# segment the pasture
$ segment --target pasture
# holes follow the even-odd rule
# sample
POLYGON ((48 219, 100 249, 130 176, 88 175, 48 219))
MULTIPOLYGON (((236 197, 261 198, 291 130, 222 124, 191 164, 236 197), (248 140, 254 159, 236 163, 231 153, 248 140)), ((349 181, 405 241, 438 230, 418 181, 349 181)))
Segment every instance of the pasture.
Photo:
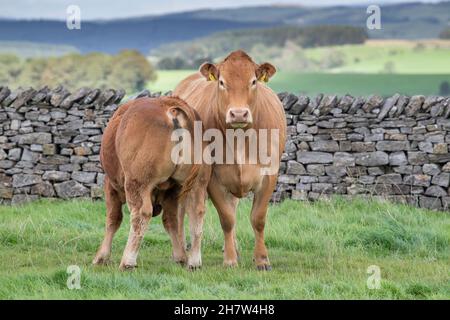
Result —
POLYGON ((242 201, 238 209, 237 235, 241 253, 240 267, 226 270, 222 265, 222 233, 215 208, 209 203, 205 221, 203 248, 203 269, 192 273, 170 261, 171 249, 169 238, 162 225, 160 216, 153 219, 143 242, 136 271, 123 273, 117 269, 129 229, 129 213, 125 213, 124 222, 115 239, 113 247, 112 265, 105 267, 93 267, 90 263, 103 235, 105 209, 103 201, 76 200, 72 201, 42 201, 18 207, 0 206, 0 299, 119 299, 123 298, 164 299, 429 299, 450 299, 450 216, 444 212, 436 212, 364 199, 349 201, 339 198, 313 203, 288 201, 270 206, 266 231, 266 240, 273 268, 271 272, 257 272, 252 264, 253 234, 249 220, 250 200, 242 201), (65 271, 69 265, 78 265, 81 269, 81 290, 69 290, 66 285, 68 275, 65 271), (366 269, 372 265, 380 266, 381 274, 381 288, 369 290, 366 284, 369 275, 366 269))
MULTIPOLYGON (((376 94, 387 96, 397 93, 409 95, 421 94, 426 95, 437 95, 439 92, 439 87, 442 82, 446 81, 450 84, 450 74, 369 74, 347 73, 307 73, 289 72, 279 71, 269 83, 270 87, 277 92, 281 92, 285 91, 295 93, 301 93, 306 95, 313 96, 319 93, 344 95, 345 94, 350 94, 354 96, 376 94)), ((155 92, 159 91, 164 92, 174 89, 177 84, 184 78, 193 72, 193 70, 159 70, 156 82, 149 83, 147 87, 150 91, 155 92)))

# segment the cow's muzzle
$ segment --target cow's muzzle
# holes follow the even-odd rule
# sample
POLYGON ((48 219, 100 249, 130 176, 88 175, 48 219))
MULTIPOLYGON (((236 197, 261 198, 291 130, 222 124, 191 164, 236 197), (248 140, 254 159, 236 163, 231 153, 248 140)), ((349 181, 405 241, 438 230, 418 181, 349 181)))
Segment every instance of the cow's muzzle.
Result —
POLYGON ((226 123, 233 128, 244 128, 248 126, 252 123, 252 116, 251 112, 249 108, 230 108, 227 113, 226 118, 226 123))

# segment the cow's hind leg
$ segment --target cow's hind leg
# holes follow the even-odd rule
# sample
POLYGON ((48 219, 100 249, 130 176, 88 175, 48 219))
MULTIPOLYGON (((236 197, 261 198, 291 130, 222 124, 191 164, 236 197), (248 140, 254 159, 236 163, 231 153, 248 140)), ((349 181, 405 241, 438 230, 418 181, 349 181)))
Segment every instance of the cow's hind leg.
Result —
POLYGON ((179 237, 179 226, 178 211, 180 210, 178 201, 177 200, 178 193, 178 189, 166 191, 162 204, 163 212, 162 218, 164 227, 169 234, 171 239, 172 245, 173 258, 176 263, 185 264, 187 259, 186 253, 184 245, 184 241, 179 237))
POLYGON ((206 191, 204 186, 199 186, 193 190, 186 198, 187 203, 186 207, 189 215, 190 235, 191 243, 191 247, 189 251, 188 260, 188 269, 193 270, 200 268, 202 264, 201 251, 201 244, 203 231, 203 227, 205 211, 206 191))
POLYGON ((261 189, 255 193, 253 203, 251 214, 251 222, 255 235, 255 239, 254 260, 258 270, 271 270, 271 266, 269 261, 268 254, 264 239, 264 232, 266 217, 268 206, 271 196, 276 184, 276 176, 266 176, 261 189))
POLYGON ((111 253, 111 249, 113 238, 116 232, 119 228, 121 224, 123 216, 122 209, 123 203, 119 194, 111 185, 107 176, 105 178, 105 184, 104 191, 105 189, 106 214, 106 220, 105 233, 103 241, 92 263, 95 265, 108 264, 111 253))
POLYGON ((153 212, 153 208, 151 196, 153 190, 153 186, 144 186, 146 187, 139 186, 137 182, 133 180, 126 182, 126 192, 127 202, 130 210, 131 220, 130 230, 128 239, 120 265, 120 270, 127 270, 135 268, 137 265, 137 258, 139 249, 153 212))

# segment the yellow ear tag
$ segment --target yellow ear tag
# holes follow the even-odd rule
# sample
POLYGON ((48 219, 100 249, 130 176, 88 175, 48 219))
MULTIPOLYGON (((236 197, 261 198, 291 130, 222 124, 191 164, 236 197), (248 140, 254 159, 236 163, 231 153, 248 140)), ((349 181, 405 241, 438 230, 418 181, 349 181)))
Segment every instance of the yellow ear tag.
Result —
POLYGON ((211 81, 215 81, 216 79, 216 78, 211 72, 209 75, 209 80, 211 81))
POLYGON ((263 74, 259 79, 259 80, 264 82, 268 82, 268 79, 266 74, 263 74))

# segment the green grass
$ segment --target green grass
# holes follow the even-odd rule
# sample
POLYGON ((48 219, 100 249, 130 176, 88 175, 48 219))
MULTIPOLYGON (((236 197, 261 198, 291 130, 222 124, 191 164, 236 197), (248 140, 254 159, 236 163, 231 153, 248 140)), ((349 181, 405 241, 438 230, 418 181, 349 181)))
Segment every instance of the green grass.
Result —
POLYGON ((0 299, 88 299, 135 298, 166 299, 417 299, 450 299, 450 219, 448 213, 427 211, 400 205, 363 200, 347 201, 337 198, 331 201, 312 203, 288 201, 271 206, 266 230, 266 241, 274 270, 270 272, 257 272, 252 264, 253 234, 249 221, 250 200, 242 201, 238 210, 237 236, 242 256, 239 268, 225 269, 222 265, 222 234, 216 213, 209 202, 205 223, 203 247, 203 268, 196 272, 190 272, 170 261, 171 249, 170 242, 159 217, 152 220, 140 253, 137 271, 123 273, 117 270, 128 231, 128 214, 116 237, 113 248, 113 265, 106 267, 92 267, 90 263, 103 235, 105 206, 103 202, 79 201, 43 201, 19 207, 0 206, 0 299), (81 290, 69 290, 66 286, 67 277, 66 268, 74 263, 82 268, 81 290), (381 268, 381 289, 371 290, 366 287, 367 267, 374 264, 381 268))
MULTIPOLYGON (((439 86, 444 81, 450 82, 450 74, 428 74, 358 74, 340 73, 334 74, 328 73, 307 73, 287 72, 279 71, 269 83, 270 87, 277 92, 288 91, 286 92, 300 93, 313 96, 319 93, 344 95, 345 94, 350 94, 354 96, 376 94, 387 96, 397 93, 409 95, 421 94, 426 95, 435 95, 439 93, 439 86)), ((152 92, 173 90, 178 83, 187 76, 196 71, 193 70, 162 70, 158 72, 158 80, 153 83, 149 83, 148 87, 152 92)))

